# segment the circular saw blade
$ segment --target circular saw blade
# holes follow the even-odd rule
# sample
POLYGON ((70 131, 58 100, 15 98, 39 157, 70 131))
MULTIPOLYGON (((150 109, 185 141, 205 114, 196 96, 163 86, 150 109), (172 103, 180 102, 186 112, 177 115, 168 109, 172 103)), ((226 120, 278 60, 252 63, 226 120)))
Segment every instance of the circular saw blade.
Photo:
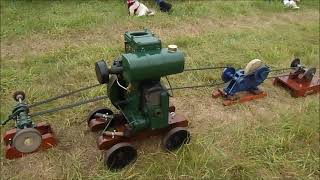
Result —
POLYGON ((254 72, 258 69, 264 65, 262 61, 258 59, 253 59, 255 60, 251 60, 246 66, 244 70, 244 74, 246 75, 250 74, 254 72))

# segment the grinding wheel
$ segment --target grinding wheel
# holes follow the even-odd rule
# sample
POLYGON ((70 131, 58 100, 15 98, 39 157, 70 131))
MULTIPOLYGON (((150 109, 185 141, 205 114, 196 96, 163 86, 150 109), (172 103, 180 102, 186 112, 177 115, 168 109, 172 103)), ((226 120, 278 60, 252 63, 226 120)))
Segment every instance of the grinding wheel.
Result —
POLYGON ((18 151, 25 153, 30 153, 38 149, 40 146, 42 142, 42 137, 39 131, 33 128, 26 128, 21 130, 16 133, 13 139, 12 144, 18 151))
POLYGON ((244 70, 244 74, 246 75, 250 74, 254 72, 258 69, 264 65, 262 61, 258 59, 253 59, 255 60, 251 60, 246 66, 244 70))
POLYGON ((313 78, 316 72, 316 68, 312 68, 308 69, 303 75, 303 78, 307 81, 309 82, 312 81, 313 78))

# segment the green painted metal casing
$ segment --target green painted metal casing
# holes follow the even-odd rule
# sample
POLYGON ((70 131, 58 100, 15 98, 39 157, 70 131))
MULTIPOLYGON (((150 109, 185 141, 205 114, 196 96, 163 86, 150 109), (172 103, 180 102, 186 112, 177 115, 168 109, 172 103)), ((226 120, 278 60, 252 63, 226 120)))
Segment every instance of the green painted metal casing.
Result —
POLYGON ((14 108, 11 115, 16 122, 16 128, 21 129, 35 127, 34 123, 32 121, 31 117, 29 115, 29 109, 26 103, 22 102, 19 102, 14 108))
POLYGON ((166 48, 162 48, 161 42, 154 34, 147 30, 143 31, 129 32, 125 32, 125 49, 126 53, 122 55, 118 62, 113 64, 120 67, 119 63, 123 68, 123 72, 119 75, 111 75, 110 81, 108 85, 108 95, 111 101, 116 107, 120 109, 127 120, 134 133, 148 128, 155 129, 164 128, 168 126, 169 106, 169 95, 167 89, 162 84, 160 80, 162 77, 183 72, 185 59, 183 54, 180 50, 170 51, 166 48), (120 87, 116 81, 118 80, 122 86, 128 87, 127 91, 120 87))
POLYGON ((173 52, 168 50, 168 48, 162 48, 161 42, 154 34, 147 30, 139 32, 125 32, 125 47, 126 53, 122 55, 122 63, 124 70, 123 76, 130 82, 141 81, 147 79, 159 79, 164 76, 183 72, 184 68, 184 57, 183 53, 179 49, 173 52))
POLYGON ((122 62, 124 70, 123 76, 130 82, 141 81, 147 79, 159 79, 164 76, 183 72, 184 68, 184 57, 182 53, 178 50, 175 52, 169 52, 167 48, 162 48, 161 50, 157 50, 145 52, 132 53, 122 54, 122 62))

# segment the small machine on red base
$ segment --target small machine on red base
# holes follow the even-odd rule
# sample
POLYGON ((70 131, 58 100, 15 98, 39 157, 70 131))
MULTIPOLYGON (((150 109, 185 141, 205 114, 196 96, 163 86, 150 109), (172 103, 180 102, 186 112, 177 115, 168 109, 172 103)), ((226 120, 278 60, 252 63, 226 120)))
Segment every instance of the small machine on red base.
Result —
POLYGON ((291 63, 290 67, 294 69, 287 75, 280 76, 275 78, 273 83, 275 85, 284 87, 290 90, 293 97, 301 97, 320 92, 320 81, 319 77, 316 77, 316 68, 310 68, 308 69, 304 67, 301 63, 299 58, 295 58, 291 63))
POLYGON ((221 78, 225 83, 229 82, 224 89, 219 89, 213 92, 212 95, 213 98, 217 98, 223 95, 224 99, 223 104, 227 106, 232 104, 245 102, 260 98, 267 96, 268 95, 257 87, 264 82, 268 75, 270 71, 269 67, 263 64, 261 60, 255 59, 248 63, 245 69, 241 69, 236 71, 234 67, 229 67, 225 68, 222 74, 221 78))
POLYGON ((24 101, 25 97, 25 93, 21 91, 15 92, 13 97, 18 103, 14 108, 12 113, 6 121, 2 122, 2 125, 4 125, 10 120, 14 120, 16 123, 16 127, 10 130, 5 133, 3 138, 5 146, 5 155, 7 159, 12 159, 21 157, 26 154, 35 152, 41 149, 44 150, 52 147, 56 145, 57 141, 52 130, 50 125, 46 123, 42 123, 34 124, 29 113, 29 109, 28 105, 24 101))
POLYGON ((107 84, 107 92, 109 99, 115 108, 118 109, 118 113, 114 113, 110 108, 99 108, 92 111, 89 115, 87 120, 89 128, 93 131, 102 131, 97 143, 100 150, 105 150, 105 165, 112 170, 120 169, 132 162, 137 158, 137 152, 131 142, 147 138, 154 135, 163 135, 163 144, 164 148, 170 151, 177 149, 184 144, 189 142, 190 138, 190 132, 185 128, 189 125, 187 119, 182 115, 175 113, 175 106, 170 106, 168 89, 163 85, 160 79, 168 75, 175 74, 183 72, 185 59, 183 54, 175 45, 171 45, 167 48, 162 48, 161 42, 154 34, 147 30, 144 31, 130 32, 125 33, 125 53, 119 58, 113 61, 113 65, 108 69, 107 63, 103 60, 96 62, 96 72, 98 80, 101 84, 107 84))

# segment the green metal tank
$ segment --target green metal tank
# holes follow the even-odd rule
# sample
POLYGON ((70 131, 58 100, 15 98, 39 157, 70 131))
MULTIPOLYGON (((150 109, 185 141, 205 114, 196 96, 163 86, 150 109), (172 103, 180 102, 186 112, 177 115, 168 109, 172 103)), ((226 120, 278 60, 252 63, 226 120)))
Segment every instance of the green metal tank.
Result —
POLYGON ((122 62, 124 70, 123 76, 130 82, 135 81, 139 81, 147 79, 158 79, 164 76, 183 72, 184 68, 184 56, 182 52, 178 50, 174 51, 171 51, 167 48, 163 48, 159 50, 148 52, 140 52, 134 54, 130 53, 122 55, 122 62))

